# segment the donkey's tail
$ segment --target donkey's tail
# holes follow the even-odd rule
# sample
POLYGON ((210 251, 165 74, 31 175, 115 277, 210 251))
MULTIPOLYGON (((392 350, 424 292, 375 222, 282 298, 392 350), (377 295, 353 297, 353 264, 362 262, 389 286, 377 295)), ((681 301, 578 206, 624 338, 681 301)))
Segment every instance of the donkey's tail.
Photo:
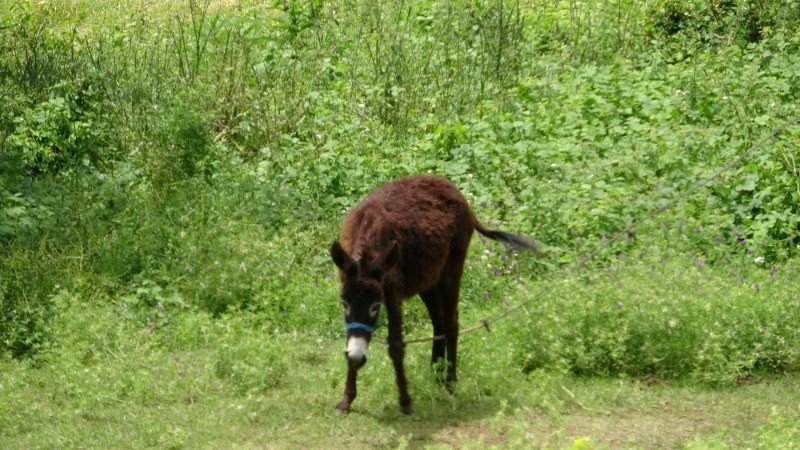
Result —
POLYGON ((538 256, 545 256, 545 252, 540 249, 533 238, 520 234, 514 234, 502 231, 489 229, 479 222, 476 223, 476 230, 482 235, 490 239, 502 242, 517 251, 527 250, 531 250, 538 256))

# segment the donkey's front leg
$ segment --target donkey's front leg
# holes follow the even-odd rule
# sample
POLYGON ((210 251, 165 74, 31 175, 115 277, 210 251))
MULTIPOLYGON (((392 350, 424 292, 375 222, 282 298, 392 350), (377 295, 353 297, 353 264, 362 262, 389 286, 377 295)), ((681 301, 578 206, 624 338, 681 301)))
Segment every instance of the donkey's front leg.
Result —
POLYGON ((341 413, 348 413, 350 409, 350 405, 355 399, 357 394, 356 383, 358 368, 351 364, 348 364, 348 369, 345 389, 343 398, 340 403, 336 406, 336 410, 341 413))
POLYGON ((399 402, 401 410, 404 414, 410 414, 412 410, 411 405, 411 399, 408 393, 408 385, 404 370, 403 362, 405 345, 402 336, 402 316, 400 307, 397 302, 387 302, 388 334, 388 351, 394 367, 396 376, 396 381, 399 392, 399 402))

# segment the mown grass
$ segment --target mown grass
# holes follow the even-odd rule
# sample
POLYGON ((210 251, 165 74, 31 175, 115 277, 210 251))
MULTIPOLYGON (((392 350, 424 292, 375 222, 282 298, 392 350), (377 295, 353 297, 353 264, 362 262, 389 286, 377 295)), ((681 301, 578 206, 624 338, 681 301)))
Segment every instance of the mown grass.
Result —
MULTIPOLYGON (((773 447, 797 445, 800 305, 794 292, 800 239, 799 128, 791 126, 707 186, 685 193, 800 112, 799 8, 791 2, 477 2, 182 2, 40 2, 10 1, 0 5, 0 257, 0 447, 562 447, 773 447), (548 260, 509 254, 477 238, 471 249, 462 290, 461 324, 465 328, 521 302, 532 302, 511 317, 462 338, 458 392, 451 397, 432 380, 427 346, 410 346, 407 361, 416 413, 409 418, 398 413, 389 358, 377 347, 360 378, 359 397, 347 418, 332 414, 343 384, 341 311, 328 247, 346 210, 378 184, 409 173, 445 174, 462 189, 481 220, 499 228, 531 234, 548 246, 548 260), (673 200, 673 208, 649 220, 638 220, 673 200)), ((407 336, 430 334, 425 308, 416 299, 405 307, 407 336)))

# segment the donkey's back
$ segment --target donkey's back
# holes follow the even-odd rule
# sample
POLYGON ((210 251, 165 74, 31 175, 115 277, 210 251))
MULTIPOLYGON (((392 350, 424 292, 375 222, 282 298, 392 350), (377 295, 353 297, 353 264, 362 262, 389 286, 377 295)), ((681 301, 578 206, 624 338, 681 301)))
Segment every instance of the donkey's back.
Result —
POLYGON ((360 260, 367 266, 390 251, 394 244, 400 247, 400 258, 390 275, 400 296, 405 298, 428 289, 440 278, 448 260, 464 258, 473 232, 477 222, 466 200, 458 189, 447 179, 436 176, 411 176, 380 187, 372 192, 350 212, 344 223, 341 238, 342 247, 356 260, 360 260))

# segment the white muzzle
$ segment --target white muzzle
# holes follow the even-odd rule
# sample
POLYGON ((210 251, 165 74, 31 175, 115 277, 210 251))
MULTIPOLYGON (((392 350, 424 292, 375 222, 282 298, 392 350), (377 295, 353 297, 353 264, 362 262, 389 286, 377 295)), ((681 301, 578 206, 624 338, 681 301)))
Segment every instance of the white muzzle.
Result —
POLYGON ((359 363, 366 359, 368 355, 369 343, 364 337, 358 336, 352 336, 347 339, 347 346, 345 352, 348 359, 349 360, 355 363, 359 363))

